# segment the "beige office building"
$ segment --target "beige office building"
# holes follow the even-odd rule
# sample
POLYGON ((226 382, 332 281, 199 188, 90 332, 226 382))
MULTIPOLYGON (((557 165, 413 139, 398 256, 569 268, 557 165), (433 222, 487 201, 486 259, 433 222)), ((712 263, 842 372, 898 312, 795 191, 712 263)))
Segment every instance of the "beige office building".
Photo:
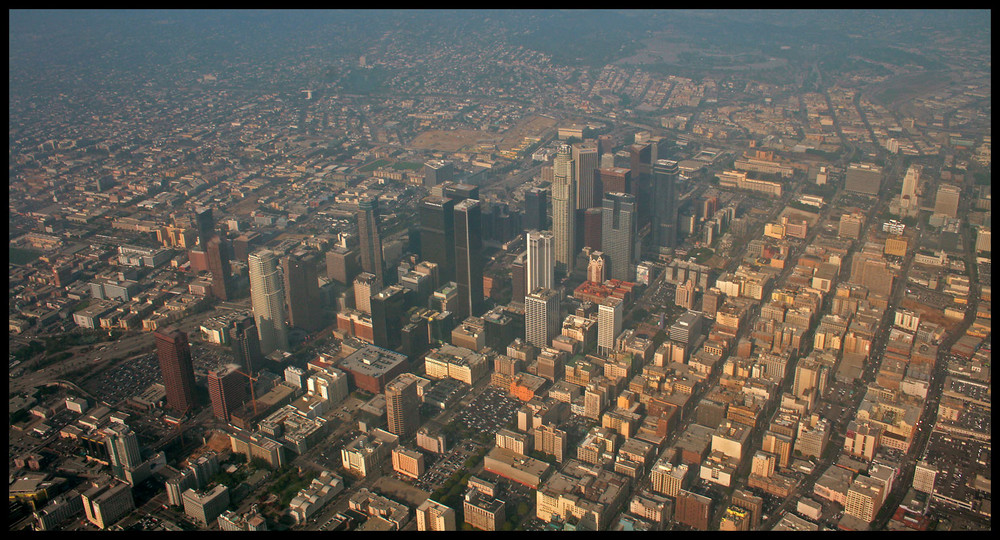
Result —
POLYGON ((416 508, 417 527, 418 531, 457 531, 455 510, 449 507, 430 499, 427 499, 416 508))

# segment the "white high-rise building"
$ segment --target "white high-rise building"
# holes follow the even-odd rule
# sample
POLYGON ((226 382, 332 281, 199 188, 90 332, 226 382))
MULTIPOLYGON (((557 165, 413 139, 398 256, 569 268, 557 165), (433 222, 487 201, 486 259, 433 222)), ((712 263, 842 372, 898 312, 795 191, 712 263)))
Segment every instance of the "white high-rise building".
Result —
POLYGON ((562 145, 554 161, 553 167, 554 179, 552 186, 552 206, 553 232, 555 243, 555 257, 556 263, 564 265, 568 271, 572 269, 574 262, 575 223, 576 193, 576 183, 574 165, 572 158, 572 148, 568 145, 562 145))
POLYGON ((622 330, 623 320, 623 300, 619 298, 608 298, 598 307, 598 351, 604 355, 614 350, 615 340, 622 330))
POLYGON ((275 253, 269 250, 261 250, 248 255, 248 267, 250 282, 250 291, 253 313, 260 341, 261 354, 267 355, 277 349, 289 350, 287 323, 286 319, 284 286, 278 258, 275 253))
POLYGON ((533 231, 527 232, 527 260, 525 290, 530 292, 539 287, 550 289, 554 288, 555 246, 553 233, 549 231, 533 231))
POLYGON ((904 177, 901 193, 900 204, 903 209, 918 207, 917 194, 917 189, 919 182, 921 171, 921 167, 917 165, 911 165, 908 169, 904 177))
POLYGON ((537 288, 525 297, 525 341, 541 349, 551 346, 551 340, 560 332, 560 306, 558 294, 554 289, 537 288))
POLYGON ((126 477, 123 471, 137 467, 142 463, 139 444, 136 434, 126 425, 112 422, 103 431, 106 436, 105 442, 108 450, 110 463, 114 476, 125 481, 126 477))
POLYGON ((600 200, 596 195, 596 190, 594 184, 596 172, 599 166, 598 148, 596 144, 592 143, 580 143, 572 145, 572 158, 574 163, 576 183, 576 209, 585 209, 600 206, 600 200))

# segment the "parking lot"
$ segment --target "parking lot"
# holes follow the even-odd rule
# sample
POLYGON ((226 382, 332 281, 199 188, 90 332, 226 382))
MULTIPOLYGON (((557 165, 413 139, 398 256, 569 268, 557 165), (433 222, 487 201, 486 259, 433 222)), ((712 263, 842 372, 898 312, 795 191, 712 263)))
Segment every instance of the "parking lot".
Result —
POLYGON ((454 419, 468 429, 476 433, 488 433, 493 436, 501 429, 505 427, 515 419, 517 411, 523 405, 520 401, 509 396, 501 390, 494 387, 489 387, 484 390, 470 405, 463 409, 454 419))
POLYGON ((415 487, 430 492, 434 491, 457 472, 466 470, 465 461, 483 448, 481 443, 470 440, 459 441, 447 454, 442 456, 419 478, 411 483, 415 487))
POLYGON ((87 388, 104 402, 114 405, 143 391, 154 383, 162 380, 158 359, 155 353, 149 353, 133 359, 122 362, 119 365, 105 371, 98 376, 96 381, 87 381, 87 388))

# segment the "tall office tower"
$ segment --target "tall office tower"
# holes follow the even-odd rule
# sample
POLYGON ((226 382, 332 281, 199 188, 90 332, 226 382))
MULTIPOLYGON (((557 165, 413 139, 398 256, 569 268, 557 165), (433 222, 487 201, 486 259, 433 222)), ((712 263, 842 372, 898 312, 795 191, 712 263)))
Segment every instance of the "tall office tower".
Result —
POLYGON ((195 380, 191 355, 187 335, 183 332, 172 327, 162 330, 158 330, 154 332, 162 378, 166 393, 167 407, 182 415, 192 411, 197 405, 194 392, 195 380))
POLYGON ((425 352, 429 349, 429 333, 428 320, 420 316, 415 316, 402 326, 400 339, 401 343, 399 351, 407 355, 411 362, 415 361, 417 357, 425 352))
POLYGON ((230 342, 236 362, 247 375, 252 377, 263 361, 260 345, 259 335, 253 316, 247 316, 233 322, 233 325, 229 328, 230 342))
POLYGON ((722 293, 718 288, 713 287, 703 293, 702 300, 701 310, 704 316, 708 318, 715 319, 716 314, 721 301, 722 293))
POLYGON ((527 252, 522 252, 516 256, 511 265, 512 301, 519 304, 523 304, 524 299, 528 292, 527 285, 527 264, 526 260, 527 256, 527 252))
POLYGON ((277 349, 288 350, 289 346, 286 319, 284 285, 276 254, 269 250, 260 250, 248 255, 248 268, 252 309, 260 340, 261 354, 266 355, 277 349))
POLYGON ((499 247, 503 244, 515 238, 522 231, 520 223, 520 213, 511 213, 507 203, 494 203, 483 205, 482 212, 483 223, 482 228, 483 241, 499 247))
POLYGON ((670 340, 685 344, 686 349, 693 346, 702 332, 703 318, 702 313, 692 310, 688 310, 680 316, 674 324, 670 326, 669 333, 670 340))
POLYGON ((583 224, 583 247, 589 247, 596 250, 602 249, 603 208, 589 208, 584 211, 583 224))
POLYGON ((406 298, 407 289, 397 284, 384 289, 371 297, 370 303, 374 345, 390 350, 394 350, 401 345, 401 333, 406 313, 406 298))
POLYGON ((455 170, 454 163, 450 161, 436 160, 432 160, 425 163, 423 168, 424 178, 423 186, 427 187, 431 187, 445 182, 449 182, 453 180, 455 170))
POLYGON ((552 215, 553 225, 552 230, 555 240, 556 256, 556 263, 563 265, 568 273, 574 266, 576 185, 574 174, 574 163, 571 156, 572 152, 570 145, 562 145, 554 161, 554 180, 552 186, 552 215))
POLYGON ((361 265, 363 270, 374 275, 376 279, 377 289, 381 289, 384 285, 384 267, 382 245, 378 222, 379 221, 378 198, 371 197, 359 200, 359 209, 357 213, 359 244, 361 255, 361 265))
POLYGON ((587 273, 587 281, 599 283, 605 283, 607 276, 606 259, 603 252, 599 251, 592 251, 588 262, 587 273))
POLYGON ((415 434, 420 425, 419 407, 420 403, 417 393, 417 388, 420 378, 412 373, 404 373, 397 376, 385 386, 388 431, 398 436, 402 439, 415 434))
POLYGON ((480 316, 484 309, 483 280, 483 263, 481 225, 482 225, 480 204, 478 200, 466 199, 455 204, 454 213, 455 237, 455 258, 456 282, 458 286, 459 302, 458 318, 461 320, 471 315, 480 316))
POLYGON ((365 272, 363 272, 354 279, 353 287, 355 304, 355 309, 367 314, 371 315, 371 299, 378 291, 375 275, 365 272))
POLYGON ((531 291, 538 287, 553 289, 556 281, 554 279, 555 255, 554 237, 550 231, 538 231, 532 230, 527 233, 527 256, 526 279, 526 290, 531 291))
POLYGON ((214 416, 219 419, 228 422, 233 411, 247 401, 249 379, 240 372, 240 365, 230 364, 219 369, 208 372, 207 383, 214 416))
POLYGON ((651 151, 650 156, 650 163, 654 164, 661 159, 667 159, 666 156, 669 155, 669 149, 671 145, 670 140, 662 136, 654 136, 649 138, 649 143, 651 151))
POLYGON ((126 480, 125 471, 139 466, 142 462, 139 444, 136 434, 125 424, 112 422, 106 427, 102 431, 105 436, 105 441, 113 476, 121 480, 126 480))
POLYGON ((648 143, 640 143, 629 146, 630 167, 633 174, 633 180, 637 179, 640 175, 647 175, 651 173, 652 157, 652 146, 648 143))
POLYGON ((595 183, 596 171, 599 167, 598 147, 594 142, 577 143, 572 146, 572 158, 575 165, 575 176, 577 180, 577 192, 576 209, 587 209, 600 205, 600 199, 596 195, 595 183))
POLYGON ((536 187, 527 191, 524 196, 524 212, 522 218, 522 225, 525 230, 544 230, 548 229, 548 222, 547 213, 549 197, 549 189, 536 187))
POLYGON ((653 207, 652 218, 654 246, 671 248, 677 246, 677 202, 676 185, 679 173, 677 162, 668 160, 658 160, 653 169, 653 207))
POLYGON ((629 149, 631 168, 633 178, 631 194, 636 197, 636 215, 637 229, 644 227, 650 220, 653 209, 653 204, 651 184, 652 170, 652 145, 648 143, 633 144, 629 149))
POLYGON ((695 291, 696 288, 693 280, 687 280, 685 283, 676 285, 675 298, 675 304, 688 310, 692 310, 694 307, 695 291))
POLYGON ((198 233, 198 247, 203 251, 207 251, 208 242, 217 233, 211 207, 200 207, 195 209, 195 222, 198 233))
POLYGON ((480 200, 479 193, 479 187, 471 184, 461 183, 454 183, 448 182, 443 187, 443 196, 456 201, 456 203, 465 199, 469 199, 480 200))
POLYGON ((207 242, 206 252, 209 270, 212 276, 212 294, 221 300, 227 300, 231 297, 232 281, 229 251, 226 241, 215 235, 207 242))
MULTIPOLYGON (((607 152, 602 152, 600 156, 600 169, 607 169, 615 167, 615 155, 609 151, 607 152)), ((602 195, 600 189, 598 189, 598 194, 602 195)), ((598 179, 600 178, 598 174, 598 179)))
POLYGON ((807 357, 797 361, 794 375, 792 393, 795 397, 807 401, 812 405, 817 403, 820 398, 825 391, 829 375, 829 367, 810 357, 807 357))
POLYGON ((598 308, 598 349, 601 354, 607 354, 615 349, 615 340, 622 330, 624 314, 624 301, 620 298, 610 297, 602 301, 598 308))
POLYGON ((319 287, 317 272, 317 258, 312 252, 303 254, 292 254, 281 258, 289 324, 294 327, 310 332, 318 330, 322 324, 319 287))
POLYGON ((937 214, 942 214, 951 218, 956 218, 958 213, 959 201, 961 193, 961 187, 949 184, 941 184, 938 189, 935 204, 935 208, 934 212, 937 214))
POLYGON ((634 249, 637 224, 635 218, 636 209, 635 196, 624 193, 607 193, 604 198, 603 207, 602 245, 604 253, 610 258, 610 275, 612 279, 617 279, 628 281, 634 280, 635 271, 634 264, 634 249))
POLYGON ((901 191, 900 204, 903 209, 918 208, 917 192, 921 171, 920 165, 910 165, 904 177, 901 191))
POLYGON ((248 232, 237 237, 232 243, 234 256, 235 260, 241 261, 245 264, 250 253, 263 246, 264 240, 264 236, 257 232, 248 232))
POLYGON ((597 139, 597 143, 598 147, 599 155, 602 156, 611 152, 614 146, 614 137, 608 133, 604 135, 599 135, 597 139))
POLYGON ((357 250, 348 248, 341 246, 334 246, 326 255, 326 266, 327 278, 342 285, 349 285, 353 283, 353 279, 360 271, 359 254, 357 250))
POLYGON ((438 264, 440 276, 440 284, 455 280, 455 238, 454 215, 455 200, 444 197, 429 196, 423 199, 420 208, 421 243, 422 259, 438 264))
POLYGON ((602 199, 608 193, 620 192, 623 193, 631 193, 633 178, 631 170, 626 168, 614 167, 600 168, 597 173, 597 195, 602 199))
POLYGON ((549 347, 553 338, 559 333, 560 312, 560 305, 558 293, 554 290, 550 289, 537 288, 525 297, 525 341, 540 348, 549 347))

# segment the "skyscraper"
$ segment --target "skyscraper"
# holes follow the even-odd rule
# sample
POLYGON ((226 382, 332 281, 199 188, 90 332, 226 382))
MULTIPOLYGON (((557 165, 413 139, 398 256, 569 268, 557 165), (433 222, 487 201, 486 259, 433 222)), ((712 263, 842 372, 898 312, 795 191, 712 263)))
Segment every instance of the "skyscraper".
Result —
POLYGON ((126 470, 139 466, 142 462, 138 440, 136 434, 125 424, 111 422, 103 431, 113 477, 127 481, 126 470))
POLYGON ((653 169, 653 200, 652 225, 654 247, 675 248, 677 241, 677 205, 676 184, 679 172, 677 162, 669 160, 658 160, 653 169))
POLYGON ((425 163, 422 171, 424 174, 424 180, 423 185, 427 187, 431 187, 445 182, 449 182, 453 180, 455 170, 454 163, 450 161, 436 160, 432 160, 425 163))
POLYGON ((227 300, 231 297, 232 282, 228 241, 221 238, 216 233, 207 243, 206 251, 209 270, 212 276, 212 294, 221 300, 227 300))
POLYGON ((231 346, 236 362, 247 375, 253 376, 255 370, 259 369, 263 359, 261 351, 259 335, 254 318, 249 315, 233 322, 229 330, 231 346))
POLYGON ((219 369, 208 372, 207 383, 214 416, 219 419, 228 422, 233 411, 247 400, 249 379, 239 372, 241 366, 230 364, 219 369))
POLYGON ((197 404, 194 392, 195 382, 192 360, 187 335, 183 332, 172 327, 161 330, 156 330, 154 334, 162 377, 165 388, 167 401, 167 407, 182 415, 192 411, 197 404))
POLYGON ((577 190, 576 209, 587 209, 600 205, 600 199, 596 195, 595 182, 596 172, 599 167, 598 148, 594 142, 580 143, 572 145, 572 158, 575 165, 575 174, 577 181, 577 190))
POLYGON ((367 314, 371 315, 371 298, 378 292, 374 274, 363 272, 354 279, 353 288, 355 304, 355 309, 367 314))
POLYGON ((604 283, 606 280, 606 260, 603 252, 599 251, 591 251, 588 263, 587 272, 587 281, 599 283, 604 283))
POLYGON ((549 201, 549 189, 536 187, 529 190, 525 193, 524 208, 524 213, 522 219, 522 224, 525 230, 544 230, 548 229, 548 223, 547 212, 549 201))
POLYGON ((388 431, 398 436, 402 439, 414 434, 420 425, 419 407, 420 403, 417 393, 417 384, 421 378, 411 373, 404 373, 399 375, 385 386, 388 431))
POLYGON ((675 297, 675 305, 682 307, 688 310, 692 310, 694 307, 695 293, 696 286, 693 280, 687 280, 687 281, 676 286, 675 297))
POLYGON ((598 349, 600 353, 607 354, 614 349, 615 340, 622 330, 624 313, 623 304, 623 300, 620 298, 609 297, 602 302, 598 308, 598 349))
POLYGON ((556 263, 563 265, 567 272, 571 270, 574 264, 576 185, 574 173, 574 163, 572 159, 572 148, 568 145, 562 145, 554 161, 554 180, 552 186, 552 216, 553 224, 552 231, 554 236, 556 253, 555 255, 556 263))
POLYGON ((198 234, 198 247, 203 251, 207 251, 208 242, 216 233, 212 210, 210 207, 199 207, 195 209, 195 222, 198 234))
POLYGON ((644 227, 650 220, 652 209, 652 192, 650 188, 652 167, 652 145, 648 143, 642 143, 629 146, 631 169, 633 178, 631 194, 636 197, 636 218, 637 228, 644 227))
POLYGON ((536 287, 554 288, 555 251, 553 234, 549 231, 538 231, 532 230, 527 233, 527 256, 526 279, 526 291, 533 291, 536 287))
POLYGON ((630 169, 618 167, 600 168, 597 173, 597 195, 602 201, 605 194, 615 192, 630 193, 632 189, 632 173, 630 169))
POLYGON ((900 202, 901 207, 905 209, 914 208, 918 208, 917 192, 921 171, 920 165, 910 165, 904 177, 901 193, 900 202))
POLYGON ((286 320, 284 285, 276 254, 269 250, 261 250, 248 255, 248 267, 250 282, 250 291, 253 313, 259 336, 261 353, 267 355, 277 349, 288 350, 289 346, 286 320))
POLYGON ((406 294, 408 290, 397 284, 386 288, 371 297, 370 302, 373 332, 373 340, 375 345, 393 351, 401 345, 401 333, 403 325, 407 323, 404 319, 406 312, 406 294))
POLYGON ((342 285, 351 285, 355 276, 360 272, 359 252, 355 249, 351 249, 343 246, 334 246, 326 255, 326 264, 327 278, 336 282, 342 285))
POLYGON ((604 198, 603 208, 602 246, 604 252, 610 260, 610 278, 628 281, 634 280, 634 247, 636 232, 636 205, 634 196, 626 193, 607 193, 604 198))
POLYGON ((603 212, 602 208, 598 207, 596 208, 589 208, 584 211, 583 224, 584 233, 583 236, 583 247, 588 247, 598 250, 602 249, 602 242, 603 212))
POLYGON ((551 289, 537 288, 525 297, 525 341, 539 348, 550 347, 552 339, 559 333, 559 315, 560 305, 558 293, 551 289))
POLYGON ((379 218, 378 199, 374 197, 370 197, 359 200, 357 216, 359 243, 361 258, 361 265, 363 270, 376 276, 377 289, 381 289, 384 285, 384 267, 382 245, 378 222, 379 218))
POLYGON ((281 258, 289 325, 311 332, 319 329, 322 322, 317 271, 316 267, 317 261, 315 255, 310 253, 296 253, 281 258))
POLYGON ((420 208, 421 243, 422 259, 438 264, 440 284, 455 280, 455 237, 454 214, 455 201, 445 197, 428 196, 422 200, 420 208))
POLYGON ((455 205, 454 211, 455 233, 455 267, 459 298, 459 307, 457 313, 459 321, 471 315, 481 315, 484 309, 483 282, 482 237, 481 231, 482 221, 479 201, 474 199, 465 199, 455 205))
POLYGON ((512 302, 523 304, 524 299, 529 291, 526 284, 527 278, 527 263, 526 261, 527 255, 526 251, 517 255, 511 265, 512 302))
POLYGON ((454 200, 458 202, 465 199, 470 199, 479 200, 479 187, 474 185, 460 182, 458 183, 454 183, 448 182, 443 187, 443 196, 454 200))

